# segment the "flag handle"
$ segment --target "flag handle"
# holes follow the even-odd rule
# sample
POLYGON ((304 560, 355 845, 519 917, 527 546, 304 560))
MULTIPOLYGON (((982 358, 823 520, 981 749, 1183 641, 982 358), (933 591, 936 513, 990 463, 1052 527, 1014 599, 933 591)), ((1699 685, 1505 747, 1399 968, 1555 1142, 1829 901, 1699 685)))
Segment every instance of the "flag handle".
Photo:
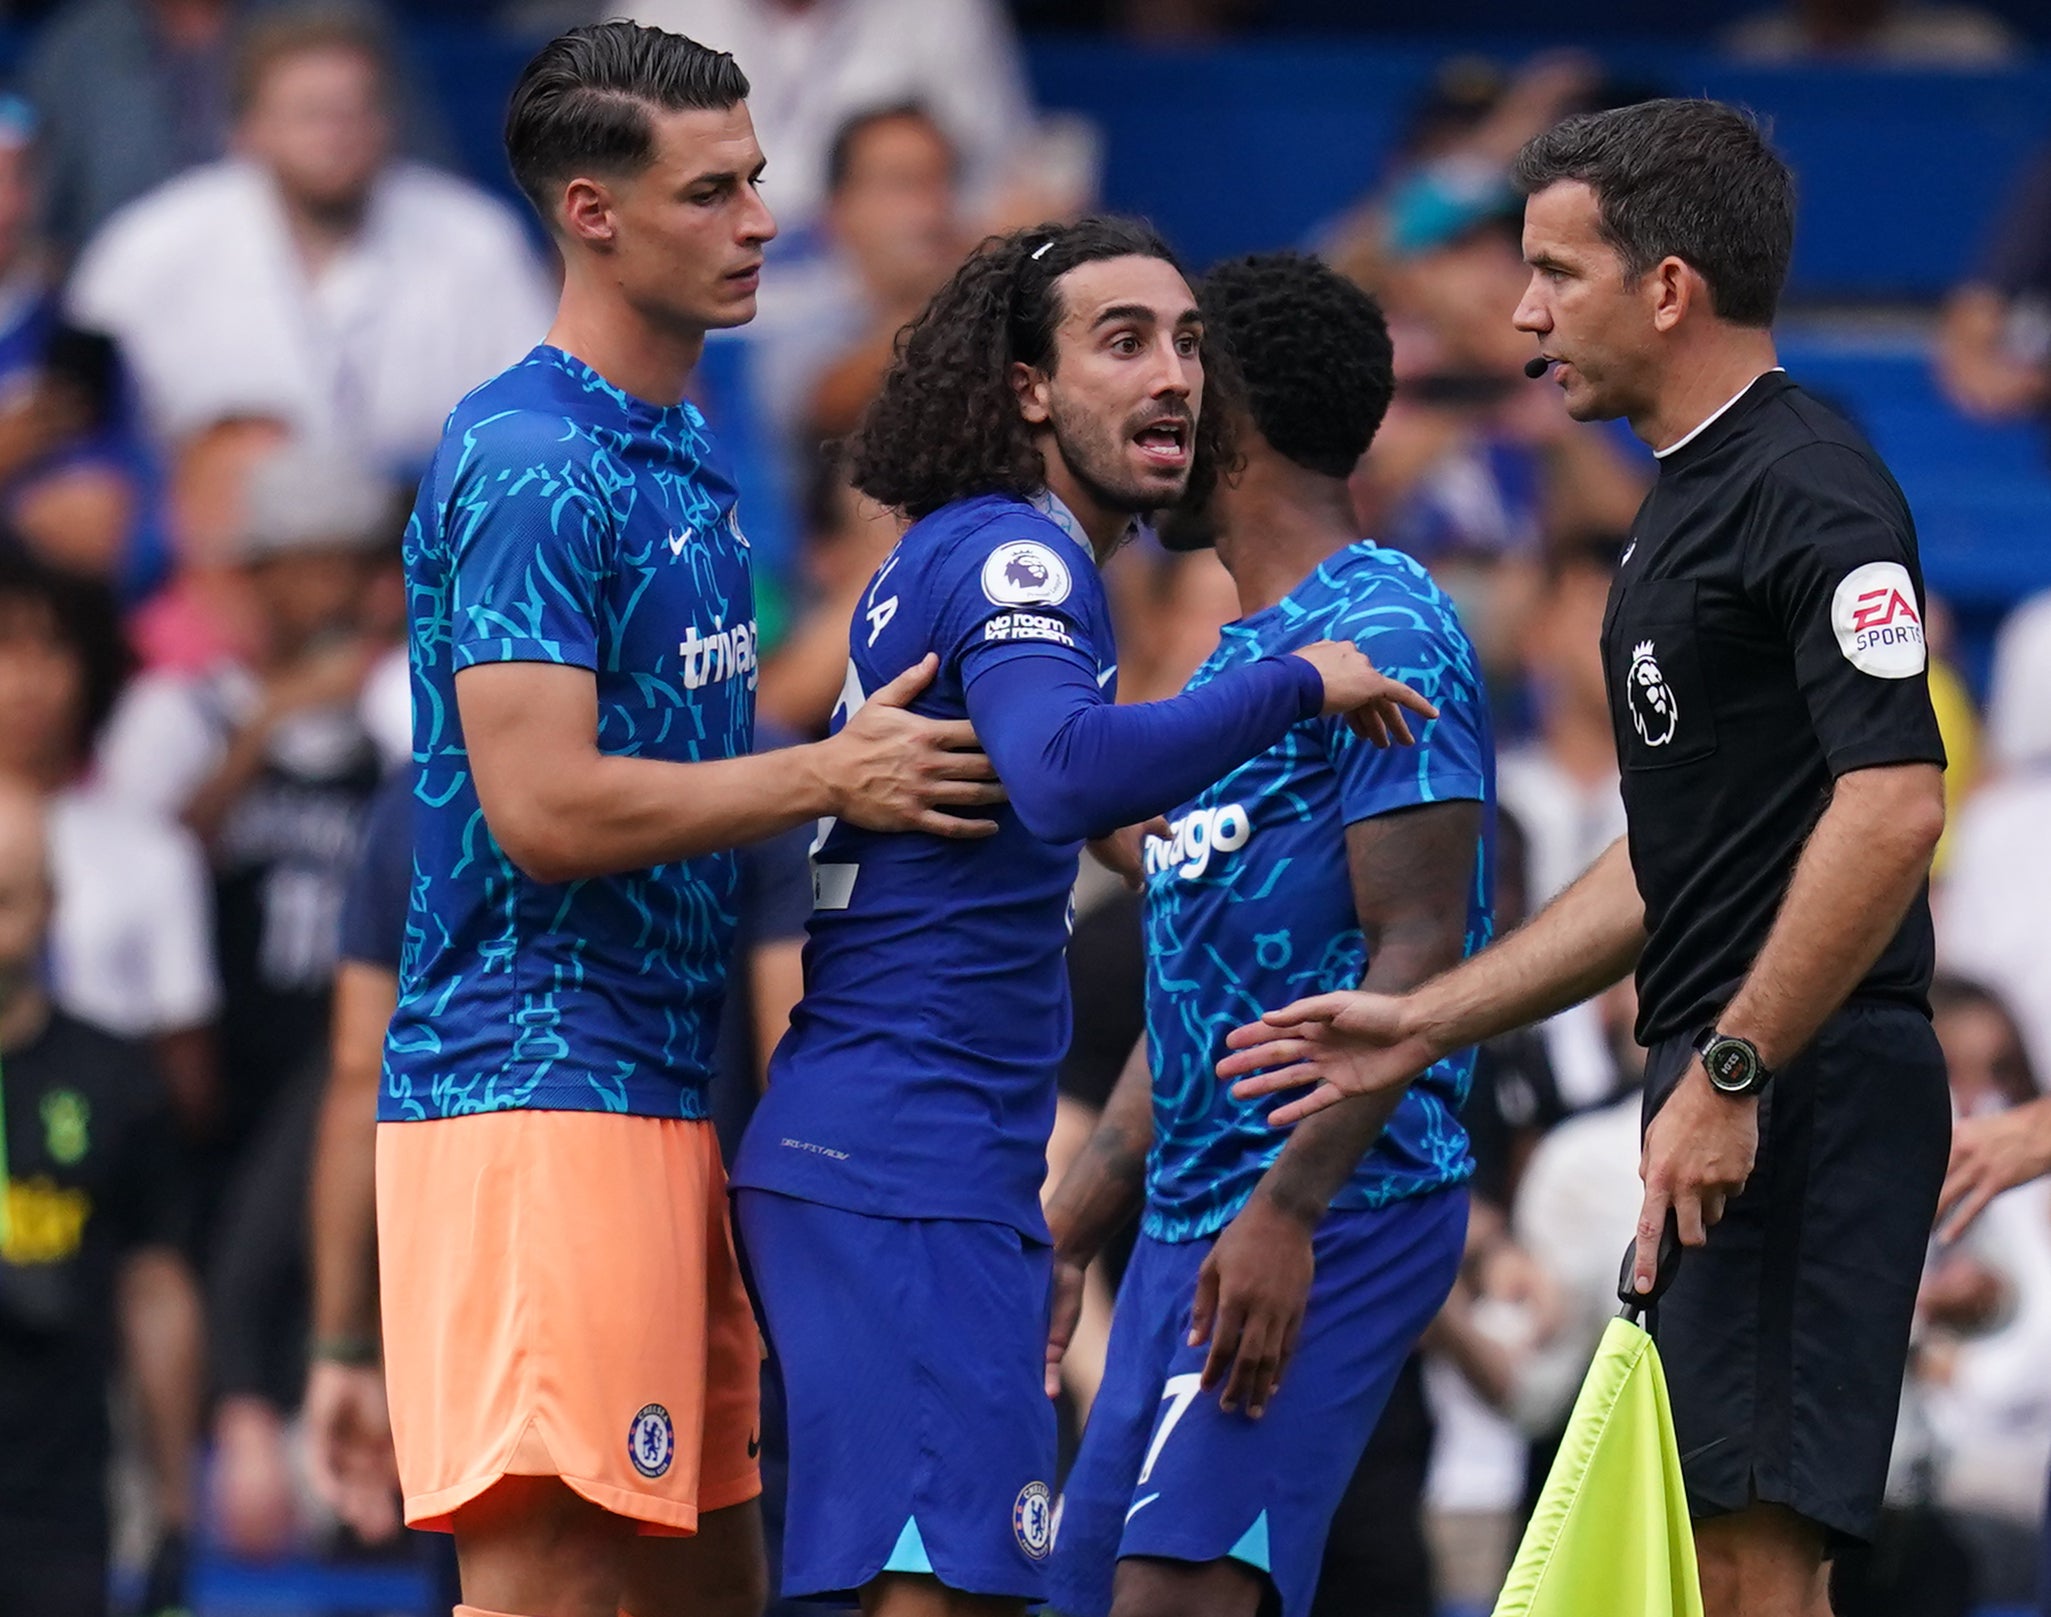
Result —
POLYGON ((1676 1277, 1684 1250, 1680 1240, 1676 1213, 1669 1207, 1657 1251, 1653 1283, 1649 1293, 1640 1293, 1633 1287, 1636 1242, 1626 1248, 1621 1265, 1617 1294, 1622 1305, 1621 1317, 1636 1323, 1654 1306, 1669 1288, 1676 1277))

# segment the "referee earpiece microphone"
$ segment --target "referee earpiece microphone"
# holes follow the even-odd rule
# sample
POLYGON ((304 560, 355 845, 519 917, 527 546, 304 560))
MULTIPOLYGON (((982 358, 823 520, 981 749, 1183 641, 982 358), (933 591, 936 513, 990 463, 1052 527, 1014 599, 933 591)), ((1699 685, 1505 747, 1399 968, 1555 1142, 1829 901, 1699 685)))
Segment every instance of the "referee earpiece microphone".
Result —
POLYGON ((1549 357, 1539 356, 1527 361, 1523 369, 1528 379, 1541 379, 1558 360, 1549 357))

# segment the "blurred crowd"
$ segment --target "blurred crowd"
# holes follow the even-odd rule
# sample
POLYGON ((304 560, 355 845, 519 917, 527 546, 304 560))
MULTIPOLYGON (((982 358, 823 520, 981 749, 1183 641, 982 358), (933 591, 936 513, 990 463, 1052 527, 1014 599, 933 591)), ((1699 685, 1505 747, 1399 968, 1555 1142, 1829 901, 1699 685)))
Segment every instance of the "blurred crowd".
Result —
MULTIPOLYGON (((554 274, 527 222, 443 165, 448 137, 379 9, 213 0, 67 0, 44 19, 0 108, 0 1025, 7 1173, 0 1237, 0 1560, 31 1544, 54 1578, 87 1576, 112 1521, 145 1600, 169 1599, 194 1544, 260 1562, 386 1536, 391 1512, 312 1486, 299 1435, 311 1333, 374 1341, 367 1235, 344 1183, 368 1142, 379 1000, 395 977, 407 879, 405 789, 378 793, 410 749, 400 537, 410 496, 452 404, 547 331, 554 274), (341 1228, 309 1229, 309 1182, 322 1179, 341 1228)), ((1087 123, 1034 111, 1011 15, 992 0, 644 0, 638 15, 735 51, 747 72, 780 225, 756 323, 707 352, 704 405, 747 458, 742 485, 761 570, 765 742, 822 734, 843 682, 851 608, 899 528, 849 487, 833 450, 876 390, 897 333, 983 233, 1090 207, 1102 157, 1087 123)), ((1622 426, 1573 425, 1508 319, 1525 279, 1509 155, 1558 116, 1651 93, 1565 53, 1518 65, 1450 61, 1417 103, 1380 185, 1308 243, 1380 297, 1396 336, 1399 395, 1353 484, 1361 531, 1422 559, 1456 599, 1486 661, 1503 747, 1503 926, 1541 904, 1621 831, 1617 766, 1596 643, 1608 587, 1654 463, 1622 426)), ((1467 1271, 1364 1464, 1333 1554, 1375 1557, 1376 1611, 1426 1614, 1442 1599, 1488 1604, 1604 1319, 1636 1208, 1638 1054, 1623 993, 1487 1049, 1468 1119, 1481 1169, 1467 1271)), ((1846 1571, 1843 1612, 1940 1613, 2029 1593, 2051 1444, 2051 1190, 2009 1193, 1965 1240, 1934 1243, 1897 1456, 1893 1541, 1846 1571)), ((1962 1117, 2018 1105, 2051 1073, 2051 840, 2051 596, 2019 605, 2002 628, 1983 704, 1947 664, 1932 677, 1951 754, 1954 815, 1940 865, 1938 1026, 1962 1117)), ((1957 409, 1984 420, 2051 413, 2051 153, 1935 324, 1934 365, 1957 409)), ((720 1114, 730 1149, 796 993, 808 886, 800 837, 752 851, 720 1114)), ((1052 1154, 1057 1171, 1080 1144, 1141 1024, 1136 900, 1086 875, 1072 956, 1078 1019, 1052 1154)), ((1170 695, 1211 649, 1234 595, 1216 560, 1138 543, 1109 564, 1128 700, 1170 695)), ((1981 62, 2014 47, 1992 18, 1909 0, 1801 0, 1741 28, 1734 49, 1981 62)), ((1022 6, 1029 22, 1205 32, 1258 22, 1252 0, 1022 6)), ((1068 1358, 1070 1416, 1085 1410, 1102 1365, 1104 1289, 1068 1358)))

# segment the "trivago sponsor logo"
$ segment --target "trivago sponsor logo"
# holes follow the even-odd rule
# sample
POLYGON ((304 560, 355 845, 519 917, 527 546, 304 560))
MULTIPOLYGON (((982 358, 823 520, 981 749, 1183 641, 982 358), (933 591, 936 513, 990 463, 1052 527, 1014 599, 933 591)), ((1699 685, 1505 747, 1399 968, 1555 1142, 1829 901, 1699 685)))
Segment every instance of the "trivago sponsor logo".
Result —
POLYGON ((1215 855, 1235 852, 1247 845, 1252 835, 1251 819, 1243 805, 1236 803, 1198 809, 1170 823, 1169 838, 1148 837, 1144 850, 1145 874, 1152 876, 1171 871, 1181 879, 1197 879, 1207 872, 1215 855))
POLYGON ((691 690, 736 677, 745 677, 752 689, 757 671, 757 644, 755 623, 749 622, 724 629, 716 618, 712 632, 703 636, 695 625, 688 628, 678 647, 684 686, 691 690))

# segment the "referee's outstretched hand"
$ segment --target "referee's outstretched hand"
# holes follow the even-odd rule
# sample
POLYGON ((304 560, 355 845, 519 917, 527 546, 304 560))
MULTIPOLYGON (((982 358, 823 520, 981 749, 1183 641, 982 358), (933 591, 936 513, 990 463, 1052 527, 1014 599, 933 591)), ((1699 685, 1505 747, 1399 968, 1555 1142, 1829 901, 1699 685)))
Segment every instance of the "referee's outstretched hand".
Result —
POLYGON ((1313 1084, 1318 1087, 1268 1115, 1271 1127, 1289 1126, 1348 1098, 1385 1091, 1406 1083, 1446 1053, 1433 1047, 1417 1021, 1409 997, 1356 991, 1340 991, 1303 999, 1264 1014, 1260 1021, 1233 1029, 1225 1042, 1235 1052, 1217 1065, 1218 1076, 1235 1080, 1234 1096, 1245 1100, 1313 1084))
POLYGON ((1315 666, 1323 680, 1325 697, 1321 712, 1326 716, 1343 715, 1356 734, 1382 748, 1397 742, 1411 746, 1415 741, 1405 710, 1427 720, 1438 718, 1438 708, 1411 687, 1379 672, 1368 657, 1352 642, 1320 641, 1291 653, 1315 666))
POLYGON ((822 758, 829 759, 836 816, 869 830, 889 832, 918 831, 956 839, 972 839, 996 834, 996 821, 952 812, 988 807, 1005 801, 1004 791, 969 722, 930 719, 907 711, 910 703, 933 681, 941 660, 931 653, 870 696, 835 736, 820 744, 822 758))
POLYGON ((1697 1055, 1645 1130, 1640 1172, 1645 1188, 1637 1229, 1632 1283, 1640 1294, 1651 1294, 1658 1271, 1658 1251, 1669 1209, 1674 1213, 1683 1246, 1703 1246, 1709 1229, 1721 1219, 1727 1201, 1741 1192, 1753 1171, 1758 1147, 1758 1097, 1732 1097, 1716 1093, 1697 1055))
POLYGON ((1939 1198, 1937 1222, 1942 1240, 1956 1241, 1995 1197, 2005 1191, 2051 1171, 2051 1097, 2044 1097, 1996 1114, 1963 1119, 1954 1126, 1948 1172, 1939 1198))

